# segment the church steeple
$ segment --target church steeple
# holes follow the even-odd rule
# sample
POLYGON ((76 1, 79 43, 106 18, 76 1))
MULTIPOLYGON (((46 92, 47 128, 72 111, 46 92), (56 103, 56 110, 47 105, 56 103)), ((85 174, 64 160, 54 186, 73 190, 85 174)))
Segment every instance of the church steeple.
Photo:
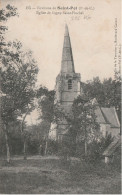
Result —
MULTIPOLYGON (((61 67, 61 71, 56 78, 55 92, 56 90, 55 97, 55 103, 58 103, 59 107, 60 105, 61 110, 63 109, 67 115, 70 113, 71 113, 72 107, 73 102, 75 98, 82 93, 81 82, 80 83, 81 79, 80 73, 75 73, 74 67, 74 63, 73 59, 72 50, 69 33, 67 24, 65 27, 64 41, 63 48, 61 67)), ((51 126, 50 135, 54 136, 54 139, 61 140, 63 136, 68 135, 67 133, 69 132, 69 124, 65 118, 63 120, 59 121, 58 121, 57 125, 52 124, 51 126)))
POLYGON ((75 73, 74 64, 72 52, 72 49, 70 39, 69 32, 67 24, 66 23, 65 28, 64 40, 63 49, 62 56, 61 69, 61 73, 75 73))

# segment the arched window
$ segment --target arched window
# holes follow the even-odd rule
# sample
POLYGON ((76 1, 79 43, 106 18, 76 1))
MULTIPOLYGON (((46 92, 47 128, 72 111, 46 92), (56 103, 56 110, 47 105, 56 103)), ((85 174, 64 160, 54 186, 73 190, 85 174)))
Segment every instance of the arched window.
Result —
POLYGON ((68 81, 68 89, 72 89, 72 80, 70 78, 68 81))

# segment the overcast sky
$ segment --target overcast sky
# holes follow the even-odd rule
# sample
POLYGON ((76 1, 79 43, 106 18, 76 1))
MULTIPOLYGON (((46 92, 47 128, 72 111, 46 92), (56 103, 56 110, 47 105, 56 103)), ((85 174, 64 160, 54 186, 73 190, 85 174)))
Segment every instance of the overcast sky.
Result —
POLYGON ((117 18, 118 26, 118 38, 119 34, 120 14, 120 0, 64 0, 60 1, 56 0, 2 0, 2 7, 8 4, 13 5, 18 8, 19 17, 14 17, 10 19, 7 23, 9 30, 6 35, 7 40, 13 40, 17 39, 22 42, 24 49, 32 49, 34 57, 38 63, 39 69, 38 80, 38 84, 42 84, 50 89, 54 88, 56 76, 60 72, 62 51, 64 35, 64 31, 65 23, 67 22, 69 29, 73 53, 75 69, 76 72, 81 74, 81 81, 89 80, 98 75, 101 79, 113 76, 114 72, 114 63, 115 47, 114 40, 115 32, 114 28, 115 22, 115 18, 117 18), (80 16, 79 20, 72 20, 72 15, 37 15, 35 9, 31 10, 27 10, 25 6, 30 6, 35 8, 37 7, 70 6, 80 7, 91 6, 95 8, 95 9, 87 14, 91 16, 91 19, 87 20, 80 16))

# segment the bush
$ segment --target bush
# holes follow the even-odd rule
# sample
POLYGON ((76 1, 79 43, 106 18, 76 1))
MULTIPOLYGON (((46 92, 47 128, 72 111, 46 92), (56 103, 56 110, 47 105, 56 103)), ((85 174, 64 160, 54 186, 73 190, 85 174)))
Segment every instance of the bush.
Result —
POLYGON ((69 159, 71 155, 72 157, 72 146, 69 140, 63 140, 63 141, 59 143, 58 148, 58 155, 59 155, 61 160, 64 161, 70 160, 69 159))
POLYGON ((101 137, 101 139, 99 141, 95 140, 88 145, 88 160, 92 162, 95 162, 101 160, 103 157, 103 155, 102 155, 105 150, 113 140, 112 136, 110 135, 112 134, 107 134, 107 132, 105 137, 101 137))
POLYGON ((56 155, 58 152, 58 142, 54 140, 48 140, 48 148, 47 151, 48 149, 47 153, 49 154, 53 154, 56 155))
MULTIPOLYGON (((11 156, 12 155, 22 154, 23 148, 23 142, 21 136, 21 134, 17 132, 16 133, 16 134, 12 132, 9 132, 8 135, 8 142, 11 156)), ((2 155, 6 155, 6 142, 4 133, 2 133, 0 137, 0 153, 1 157, 2 155)))
POLYGON ((10 143, 11 141, 10 146, 10 151, 12 155, 18 155, 22 154, 23 150, 23 142, 21 137, 17 137, 15 138, 11 138, 10 143))
POLYGON ((38 154, 39 153, 40 141, 38 139, 30 137, 32 138, 28 139, 27 144, 27 153, 34 155, 34 154, 38 154))
POLYGON ((2 131, 0 134, 0 156, 2 156, 6 154, 6 148, 5 137, 2 131))

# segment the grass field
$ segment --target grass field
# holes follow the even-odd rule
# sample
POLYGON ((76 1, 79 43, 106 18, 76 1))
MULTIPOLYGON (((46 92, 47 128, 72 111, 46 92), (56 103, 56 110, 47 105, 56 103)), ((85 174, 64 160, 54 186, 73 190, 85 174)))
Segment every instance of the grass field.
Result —
POLYGON ((43 157, 35 156, 27 159, 28 160, 23 160, 22 157, 17 157, 12 160, 10 166, 6 165, 5 160, 0 160, 0 194, 4 193, 8 194, 9 193, 19 193, 21 194, 25 193, 44 194, 51 194, 49 193, 56 194, 65 193, 67 194, 72 193, 77 194, 75 193, 84 194, 100 194, 98 193, 107 194, 121 194, 121 186, 120 173, 119 169, 111 166, 107 166, 102 162, 96 165, 87 164, 87 165, 83 162, 78 161, 73 159, 70 163, 65 163, 61 162, 59 158, 53 157, 43 157))

